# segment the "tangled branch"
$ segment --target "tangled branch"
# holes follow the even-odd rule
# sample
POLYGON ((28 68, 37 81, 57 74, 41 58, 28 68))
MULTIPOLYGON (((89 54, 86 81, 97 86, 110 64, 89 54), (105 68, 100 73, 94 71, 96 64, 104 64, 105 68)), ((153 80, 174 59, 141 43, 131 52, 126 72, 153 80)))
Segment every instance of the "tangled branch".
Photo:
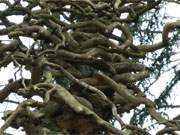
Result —
POLYGON ((151 75, 149 69, 143 64, 134 61, 133 59, 141 59, 145 57, 147 53, 153 52, 169 45, 169 33, 180 27, 180 22, 178 21, 166 24, 162 32, 162 41, 152 45, 134 45, 131 31, 130 24, 137 21, 139 16, 148 11, 158 6, 162 0, 152 0, 152 2, 148 2, 144 0, 65 0, 27 0, 26 5, 20 0, 11 3, 5 0, 1 0, 0 3, 6 4, 6 9, 0 12, 0 25, 4 27, 0 29, 0 35, 9 37, 10 43, 0 43, 0 67, 6 67, 9 63, 19 64, 26 67, 24 68, 32 73, 30 79, 22 79, 11 82, 0 91, 0 103, 5 102, 5 100, 11 93, 15 93, 24 97, 25 101, 19 104, 16 110, 9 112, 8 115, 4 116, 5 122, 0 131, 3 134, 8 127, 12 127, 16 128, 23 127, 27 134, 57 133, 70 134, 120 134, 124 135, 128 134, 149 134, 145 129, 122 121, 120 117, 123 113, 128 112, 143 104, 151 117, 161 124, 166 125, 165 129, 158 131, 157 135, 168 133, 175 134, 179 129, 179 120, 169 120, 163 117, 156 109, 155 103, 145 96, 140 89, 136 86, 136 82, 143 80, 151 75), (8 17, 12 15, 18 15, 23 16, 22 22, 18 23, 11 22, 8 17), (29 48, 27 43, 22 41, 21 37, 33 39, 33 43, 29 48), (114 119, 119 122, 122 129, 115 128, 111 122, 114 119), (43 99, 42 103, 32 100, 35 95, 43 99), (123 12, 128 14, 126 18, 120 19, 123 12), (113 30, 119 30, 119 34, 114 34, 113 30))

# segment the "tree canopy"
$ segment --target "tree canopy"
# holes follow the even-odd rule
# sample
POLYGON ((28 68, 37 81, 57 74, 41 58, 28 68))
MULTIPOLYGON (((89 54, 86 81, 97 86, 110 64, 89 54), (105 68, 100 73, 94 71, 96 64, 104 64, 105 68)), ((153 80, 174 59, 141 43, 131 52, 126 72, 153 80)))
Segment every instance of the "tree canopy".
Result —
POLYGON ((152 121, 152 126, 157 125, 163 125, 162 129, 154 129, 157 135, 163 135, 166 133, 176 135, 176 131, 180 131, 179 113, 171 119, 164 111, 169 108, 174 109, 178 107, 178 104, 169 103, 168 99, 180 79, 179 60, 177 57, 179 53, 178 46, 180 22, 179 20, 166 23, 167 16, 162 11, 168 3, 174 3, 179 4, 178 0, 25 0, 16 0, 12 1, 6 0, 0 0, 0 5, 6 7, 0 11, 0 59, 0 69, 7 68, 9 64, 13 64, 17 70, 7 84, 0 91, 0 102, 3 103, 7 102, 17 104, 17 109, 5 111, 3 117, 4 123, 0 129, 1 134, 6 134, 6 130, 10 127, 17 129, 22 127, 24 132, 28 135, 37 134, 75 134, 86 135, 90 134, 145 135, 150 135, 150 128, 144 128, 147 118, 156 121, 156 125, 152 121), (170 72, 173 76, 169 81, 165 89, 161 91, 158 97, 151 98, 152 94, 150 88, 161 76, 164 72, 170 72), (18 102, 13 99, 8 98, 12 92, 23 98, 23 102, 18 102), (123 121, 122 116, 130 111, 132 115, 129 121, 123 121), (30 78, 21 74, 25 70, 31 73, 30 78), (9 17, 15 16, 17 20, 22 18, 22 21, 13 21, 9 17), (42 101, 33 99, 34 96, 38 96, 42 101), (24 37, 32 41, 32 43, 23 40, 24 37), (157 42, 154 40, 157 36, 161 37, 157 42), (16 73, 20 73, 21 77, 16 77, 16 73), (114 126, 118 122, 121 127, 114 126), (8 38, 8 41, 4 40, 4 36, 8 38))

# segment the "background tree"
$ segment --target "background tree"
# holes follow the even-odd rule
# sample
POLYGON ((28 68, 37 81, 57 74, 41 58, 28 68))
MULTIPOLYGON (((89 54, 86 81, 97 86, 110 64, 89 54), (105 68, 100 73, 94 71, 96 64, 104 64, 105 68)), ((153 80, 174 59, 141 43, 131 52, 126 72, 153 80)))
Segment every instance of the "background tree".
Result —
POLYGON ((16 73, 27 69, 31 74, 31 78, 22 75, 21 78, 12 79, 0 92, 0 102, 12 102, 17 104, 17 109, 4 112, 3 118, 5 121, 4 125, 0 128, 0 131, 3 135, 8 127, 18 128, 22 127, 26 134, 79 134, 83 135, 90 134, 113 134, 132 135, 130 134, 144 135, 149 134, 149 129, 143 129, 145 119, 149 117, 156 121, 156 125, 164 125, 164 128, 156 131, 157 135, 166 134, 178 134, 174 131, 179 131, 179 115, 170 120, 164 113, 158 110, 177 107, 176 105, 166 102, 174 87, 178 82, 179 78, 178 63, 178 58, 173 65, 172 57, 178 54, 177 48, 180 22, 177 21, 165 24, 161 31, 160 25, 164 23, 162 18, 166 16, 160 14, 162 8, 169 2, 179 3, 178 1, 144 0, 30 0, 24 1, 18 0, 11 2, 5 0, 1 0, 0 3, 7 7, 0 12, 1 27, 0 32, 0 36, 8 36, 9 42, 2 41, 0 45, 0 68, 7 67, 11 62, 18 69, 16 73), (162 72, 173 71, 174 76, 160 96, 153 99, 150 98, 150 86, 160 77, 162 72), (21 103, 6 99, 11 93, 15 93, 20 96, 24 99, 21 103), (133 115, 129 123, 121 119, 124 113, 133 111, 133 115), (14 15, 23 17, 22 22, 16 23, 7 18, 14 15), (162 34, 162 41, 154 44, 154 38, 158 32, 162 34), (32 40, 32 44, 22 41, 22 37, 26 37, 32 40), (114 127, 114 122, 119 122, 122 129, 114 127), (42 98, 42 102, 31 98, 35 96, 42 98), (144 107, 139 106, 144 104, 144 107))

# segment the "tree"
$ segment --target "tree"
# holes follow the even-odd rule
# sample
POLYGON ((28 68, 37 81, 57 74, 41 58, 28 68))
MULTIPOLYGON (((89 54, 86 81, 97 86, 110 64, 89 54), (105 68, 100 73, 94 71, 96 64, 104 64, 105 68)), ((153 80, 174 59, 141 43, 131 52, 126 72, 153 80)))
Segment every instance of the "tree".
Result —
POLYGON ((26 70, 31 73, 31 79, 24 76, 18 79, 12 80, 0 91, 0 102, 12 102, 17 103, 17 109, 4 112, 3 118, 5 121, 4 125, 0 128, 1 133, 5 135, 5 130, 10 127, 17 128, 22 127, 26 134, 79 134, 83 135, 90 134, 113 134, 132 135, 130 134, 144 135, 149 134, 149 130, 143 128, 145 118, 150 117, 160 125, 164 125, 164 128, 156 131, 157 135, 162 135, 166 133, 175 135, 179 129, 179 115, 169 120, 163 113, 158 111, 163 108, 172 108, 177 106, 168 103, 167 98, 171 94, 173 86, 178 83, 179 78, 178 63, 169 69, 173 61, 171 60, 172 56, 178 54, 176 49, 180 24, 179 20, 165 24, 161 32, 159 25, 165 23, 157 17, 163 16, 160 12, 164 5, 170 2, 180 3, 178 1, 144 0, 29 0, 25 1, 17 0, 11 3, 7 0, 1 0, 0 3, 6 6, 4 10, 0 11, 1 23, 0 35, 9 37, 9 43, 0 42, 0 68, 6 67, 12 62, 19 72, 26 70), (149 88, 167 69, 173 70, 174 76, 164 91, 154 100, 149 98, 150 93, 149 88), (10 100, 6 100, 11 93, 15 93, 19 96, 21 96, 25 99, 20 103, 10 100), (130 112, 132 110, 134 115, 129 123, 122 121, 121 116, 126 112, 130 112), (19 23, 12 22, 8 17, 13 15, 23 17, 23 21, 19 23), (162 41, 153 44, 153 39, 157 33, 162 33, 162 41), (33 40, 32 45, 22 41, 22 36, 33 40), (42 102, 32 99, 33 95, 42 98, 42 102), (121 130, 113 125, 115 122, 119 122, 121 126, 121 130), (135 39, 139 45, 134 44, 135 39), (120 17, 126 13, 126 17, 120 17), (116 29, 119 33, 113 33, 116 29), (139 108, 140 105, 144 105, 144 107, 139 108), (144 30, 143 26, 147 26, 144 30), (149 77, 151 73, 152 78, 149 77))

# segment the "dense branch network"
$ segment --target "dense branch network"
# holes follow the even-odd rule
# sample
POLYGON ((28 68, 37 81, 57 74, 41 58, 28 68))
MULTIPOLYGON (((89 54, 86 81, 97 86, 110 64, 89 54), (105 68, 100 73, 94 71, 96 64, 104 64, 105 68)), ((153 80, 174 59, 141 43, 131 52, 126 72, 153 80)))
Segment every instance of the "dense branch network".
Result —
POLYGON ((130 24, 136 21, 140 15, 158 6, 162 2, 160 0, 149 2, 142 0, 27 0, 25 3, 20 0, 11 3, 5 0, 1 0, 0 3, 6 5, 6 9, 0 12, 1 27, 0 32, 0 36, 9 36, 10 43, 0 43, 0 68, 4 67, 13 62, 16 67, 22 67, 31 72, 31 79, 23 77, 19 80, 12 81, 0 91, 0 102, 2 103, 11 93, 15 93, 26 98, 23 102, 18 105, 16 110, 5 113, 3 119, 6 121, 0 130, 3 134, 8 127, 12 127, 16 128, 23 127, 27 134, 50 134, 54 133, 73 134, 120 134, 124 135, 129 134, 149 134, 146 130, 134 125, 122 121, 120 117, 123 113, 128 112, 138 107, 139 105, 144 104, 150 116, 160 124, 164 124, 165 128, 156 133, 159 135, 166 133, 177 134, 173 131, 179 130, 179 120, 169 120, 161 116, 156 110, 156 106, 135 84, 139 81, 149 77, 150 72, 147 66, 140 63, 134 62, 132 58, 140 59, 146 57, 146 54, 168 46, 168 33, 180 27, 180 21, 166 24, 162 32, 162 41, 152 45, 141 45, 135 46, 133 43, 133 37, 129 28, 130 24), (23 16, 23 22, 16 24, 7 18, 12 15, 23 16), (30 46, 21 40, 21 37, 27 37, 33 39, 34 43, 30 46), (121 124, 122 130, 114 127, 111 122, 114 119, 121 124), (43 102, 39 102, 31 99, 34 95, 42 97, 43 102), (128 13, 127 17, 122 19, 121 14, 128 13), (115 29, 121 31, 117 34, 113 34, 115 29))

